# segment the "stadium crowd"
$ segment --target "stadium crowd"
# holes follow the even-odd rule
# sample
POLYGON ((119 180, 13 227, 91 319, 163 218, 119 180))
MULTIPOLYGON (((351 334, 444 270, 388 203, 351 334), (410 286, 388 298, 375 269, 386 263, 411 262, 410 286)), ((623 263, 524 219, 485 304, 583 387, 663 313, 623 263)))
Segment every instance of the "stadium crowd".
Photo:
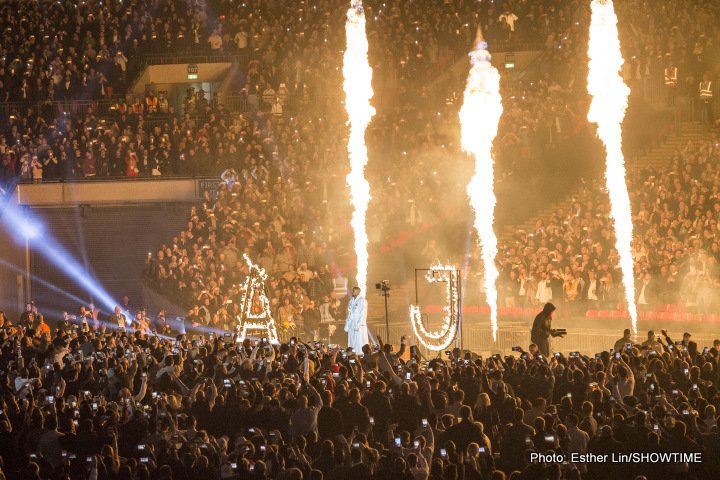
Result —
MULTIPOLYGON (((68 140, 63 135, 70 116, 76 127, 104 120, 109 124, 104 130, 124 130, 130 119, 132 134, 151 135, 158 121, 144 129, 137 119, 152 117, 152 113, 175 113, 167 99, 154 96, 127 100, 127 108, 119 99, 112 110, 80 112, 74 101, 103 98, 112 99, 125 92, 126 85, 107 85, 107 79, 117 82, 131 75, 140 65, 127 67, 128 58, 137 63, 141 52, 166 51, 203 51, 204 38, 219 37, 220 47, 213 50, 253 52, 240 89, 251 98, 303 92, 310 88, 316 95, 315 101, 337 111, 336 95, 331 94, 340 84, 340 58, 332 46, 342 42, 344 25, 339 2, 319 2, 306 10, 300 5, 296 15, 268 2, 208 2, 208 6, 195 2, 161 2, 155 9, 114 1, 103 4, 93 0, 81 5, 54 3, 49 6, 62 26, 54 25, 48 17, 40 22, 40 4, 21 4, 24 22, 15 30, 17 18, 6 14, 7 29, 22 32, 30 40, 9 55, 18 54, 3 76, 5 100, 19 103, 4 114, 6 144, 10 146, 3 176, 18 174, 28 179, 44 166, 44 178, 133 175, 133 155, 122 155, 117 168, 105 168, 101 150, 109 145, 104 135, 96 139, 77 130, 68 140), (63 34, 46 49, 33 39, 43 34, 55 39, 55 30, 77 31, 73 36, 63 34), (176 12, 187 7, 192 27, 176 12), (39 84, 26 87, 21 79, 41 78, 39 84), (56 158, 45 164, 50 149, 56 158), (280 35, 279 25, 284 25, 288 35, 280 35), (188 30, 198 30, 202 35, 187 35, 188 30), (62 159, 61 149, 72 151, 62 159), (177 40, 166 44, 165 37, 177 40), (39 149, 38 162, 32 160, 39 149), (73 159, 77 149, 81 159, 73 159), (134 52, 123 60, 124 53, 134 52), (43 136, 50 148, 44 147, 43 136), (210 11, 216 16, 207 18, 210 11)), ((378 42, 374 61, 377 81, 401 88, 400 112, 404 109, 418 73, 436 70, 465 55, 480 17, 490 19, 484 27, 490 40, 538 41, 547 27, 551 3, 531 6, 507 4, 501 13, 492 6, 475 13, 467 2, 417 2, 387 7, 379 3, 367 5, 371 43, 378 42), (388 53, 387 44, 403 46, 388 53), (463 17, 471 21, 462 25, 463 17)), ((152 172, 183 174, 192 172, 171 168, 181 153, 171 149, 171 159, 140 171, 140 175, 152 172)), ((202 162, 201 173, 216 173, 212 166, 202 162)), ((207 113, 194 108, 194 100, 184 113, 207 113)), ((403 136, 414 130, 415 124, 406 123, 403 136)), ((215 157, 226 152, 213 150, 215 157)), ((321 112, 332 120, 331 112, 321 112)), ((172 129, 173 119, 166 121, 172 129)), ((204 97, 196 101, 208 103, 204 97)))
MULTIPOLYGON (((563 146, 574 142, 578 133, 588 126, 586 119, 589 99, 586 89, 587 63, 587 27, 590 11, 587 3, 570 1, 557 6, 554 2, 531 2, 537 13, 518 13, 518 25, 530 24, 533 33, 529 38, 544 45, 545 49, 527 76, 515 79, 512 69, 502 72, 503 115, 495 144, 496 188, 501 194, 504 181, 512 185, 512 193, 519 190, 531 193, 552 181, 551 175, 562 172, 564 176, 579 169, 575 151, 554 169, 563 146), (532 176, 522 175, 528 171, 535 172, 532 176)), ((440 83, 439 88, 446 88, 441 95, 428 89, 423 75, 408 75, 408 81, 399 85, 403 105, 389 112, 380 112, 371 125, 370 153, 392 159, 374 179, 382 198, 390 200, 399 197, 395 190, 401 190, 404 201, 411 200, 422 215, 441 211, 433 191, 463 191, 471 170, 471 165, 457 161, 462 157, 458 141, 457 114, 462 102, 466 71, 461 69, 459 75, 447 74, 448 80, 440 83), (417 177, 413 181, 404 182, 409 170, 417 177), (416 78, 422 85, 412 85, 416 78)), ((647 8, 647 1, 625 1, 617 3, 621 44, 626 61, 622 75, 636 96, 665 101, 685 95, 694 106, 697 120, 704 105, 699 100, 699 84, 707 72, 713 80, 717 73, 719 40, 715 28, 720 12, 717 5, 697 1, 663 4, 658 8, 647 8), (664 70, 668 66, 678 67, 678 80, 675 87, 669 90, 665 87, 664 70)), ((657 138, 648 138, 648 121, 647 117, 637 124, 625 124, 626 144, 642 148, 657 138)), ((471 24, 454 58, 462 58, 475 30, 471 24)), ((482 32, 491 31, 492 15, 479 15, 486 21, 482 32)), ((668 117, 653 128, 662 131, 668 126, 668 117)), ((426 54, 419 57, 430 59, 434 56, 426 54)), ((383 211, 376 213, 383 220, 383 211)))
POLYGON ((712 478, 719 468, 718 395, 720 340, 702 349, 687 332, 679 342, 650 331, 645 342, 634 344, 627 330, 610 350, 589 356, 574 352, 543 357, 533 344, 510 355, 484 357, 457 349, 444 356, 425 361, 404 339, 397 350, 390 345, 366 346, 361 357, 340 347, 294 337, 273 346, 263 339, 238 341, 231 333, 203 336, 180 333, 159 316, 149 328, 133 329, 119 307, 111 317, 94 319, 91 310, 83 308, 77 316, 68 315, 52 329, 31 304, 16 322, 0 314, 2 344, 0 394, 0 454, 3 479, 205 479, 238 478, 267 479, 332 479, 402 478, 410 480, 521 479, 712 478), (701 453, 702 463, 637 463, 529 462, 531 452, 564 454, 652 452, 701 453))
MULTIPOLYGON (((141 311, 132 327, 117 331, 121 314, 99 319, 91 307, 50 327, 32 307, 14 323, 0 312, 0 475, 10 479, 175 480, 238 478, 293 480, 391 478, 422 480, 504 479, 709 478, 720 469, 718 342, 704 350, 686 336, 677 344, 664 333, 636 346, 625 336, 610 350, 590 357, 577 353, 542 358, 533 346, 510 356, 479 357, 471 352, 452 352, 446 357, 424 361, 410 345, 369 347, 361 358, 332 344, 329 328, 344 317, 344 304, 334 291, 338 264, 347 262, 344 200, 344 121, 339 92, 346 1, 288 2, 252 0, 16 1, 0 5, 1 50, 0 67, 0 182, 69 178, 225 174, 216 194, 191 210, 187 227, 148 258, 148 274, 156 287, 186 308, 188 319, 181 328, 162 315, 150 321, 141 311), (248 112, 233 112, 206 92, 190 90, 180 109, 157 91, 138 99, 124 95, 140 70, 144 53, 236 54, 246 65, 234 93, 247 99, 248 112), (244 253, 267 272, 266 292, 286 344, 234 340, 232 329, 248 271, 244 253), (528 452, 703 452, 702 464, 638 464, 528 463, 528 452), (303 97, 297 116, 285 115, 290 97, 303 97)), ((378 112, 368 132, 373 200, 369 214, 370 238, 376 242, 443 209, 436 192, 464 191, 471 162, 459 163, 456 121, 465 75, 427 83, 467 54, 479 24, 491 45, 531 42, 544 47, 536 75, 503 84, 504 113, 496 146, 500 181, 536 168, 586 123, 585 56, 589 10, 582 1, 482 2, 479 6, 466 0, 388 2, 366 1, 378 112)), ((711 141, 680 150, 669 168, 634 173, 629 181, 634 213, 637 292, 640 309, 673 303, 695 312, 718 311, 720 245, 716 239, 719 147, 711 141)), ((501 300, 507 306, 532 306, 552 300, 575 310, 621 308, 622 298, 606 193, 588 184, 571 207, 500 248, 501 300)), ((628 81, 659 81, 667 64, 679 66, 682 92, 695 96, 700 76, 716 67, 718 5, 697 0, 656 4, 632 0, 617 2, 628 81)))
MULTIPOLYGON (((632 251, 635 263, 636 301, 642 312, 669 305, 690 313, 714 313, 720 306, 716 293, 720 280, 720 246, 716 234, 720 206, 717 196, 720 177, 715 165, 720 155, 720 147, 716 138, 689 144, 677 152, 669 167, 639 170, 631 174, 628 183, 633 212, 634 239, 632 251)), ((518 231, 514 240, 500 248, 500 264, 504 274, 500 289, 507 307, 537 305, 551 300, 565 303, 579 313, 589 309, 623 309, 624 297, 609 210, 609 200, 604 189, 586 184, 578 197, 574 198, 570 209, 556 211, 547 223, 539 220, 532 231, 518 231)))
MULTIPOLYGON (((248 191, 272 184, 304 207, 303 219, 287 232, 291 236, 332 224, 318 225, 318 212, 333 213, 332 195, 342 193, 343 168, 335 168, 334 161, 343 157, 344 118, 331 92, 339 90, 341 57, 335 47, 343 43, 344 3, 332 0, 295 5, 258 1, 159 1, 150 8, 146 3, 90 2, 18 2, 20 15, 13 15, 8 3, 0 15, 6 41, 0 72, 0 95, 12 105, 3 111, 0 151, 3 161, 2 181, 85 177, 218 174, 232 167, 244 183, 251 175, 257 184, 247 185, 248 191), (259 111, 232 113, 204 91, 190 91, 180 112, 165 98, 150 90, 144 98, 117 98, 139 67, 140 52, 206 52, 247 53, 248 62, 239 90, 259 111), (280 115, 287 97, 312 92, 312 101, 297 118, 280 115), (79 108, 75 101, 109 99, 113 106, 98 112, 92 105, 79 108)), ((370 207, 371 241, 386 239, 400 225, 415 225, 425 217, 440 218, 443 202, 431 191, 461 191, 470 172, 470 162, 458 163, 459 152, 454 119, 462 99, 463 75, 449 78, 447 97, 425 85, 429 73, 448 69, 467 52, 479 25, 490 43, 510 45, 528 41, 545 47, 537 76, 503 84, 505 108, 497 144, 498 181, 540 166, 550 153, 585 125, 584 52, 589 11, 576 1, 560 6, 553 1, 488 3, 415 1, 389 5, 378 1, 367 2, 370 53, 381 103, 368 135, 371 155, 370 170, 375 200, 370 207)), ((717 7, 694 1, 652 9, 635 0, 618 3, 627 80, 659 79, 667 62, 680 66, 683 88, 692 92, 701 76, 714 68, 717 7)), ((583 299, 585 287, 594 281, 582 263, 568 259, 580 251, 565 252, 564 263, 550 269, 547 259, 524 259, 525 273, 515 258, 507 272, 507 304, 542 302, 535 282, 551 282, 542 298, 583 299), (529 281, 529 288, 514 286, 529 281)), ((607 307, 618 303, 617 273, 613 271, 610 230, 595 235, 604 244, 595 275, 601 283, 590 297, 607 307)), ((664 282, 676 265, 651 263, 638 267, 664 282)), ((507 256, 527 255, 537 246, 523 240, 507 256)), ((272 218, 273 201, 258 204, 257 216, 272 218)), ((648 295, 664 300, 666 288, 656 284, 648 295)), ((310 271, 330 270, 329 265, 310 265, 310 271)), ((273 235, 263 226, 252 235, 273 235)), ((302 262, 292 262, 287 268, 297 272, 302 262)), ((180 254, 176 264, 188 263, 187 254, 180 254)), ((607 213, 598 200, 596 215, 607 213)), ((274 255, 283 247, 276 241, 274 255)))
MULTIPOLYGON (((3 8, 6 43, 2 66, 0 96, 19 105, 4 112, 3 179, 19 175, 28 180, 43 171, 45 178, 148 174, 217 173, 212 161, 201 158, 197 169, 174 168, 182 153, 174 143, 152 149, 146 140, 140 152, 123 152, 114 163, 115 142, 77 129, 104 120, 115 138, 131 122, 131 134, 151 137, 159 121, 137 126, 138 118, 169 112, 168 99, 152 96, 116 103, 121 111, 78 113, 72 101, 107 98, 126 93, 127 81, 140 67, 141 53, 221 51, 231 53, 249 53, 239 92, 252 98, 312 93, 318 113, 334 124, 339 96, 341 57, 334 46, 342 43, 344 34, 344 3, 336 0, 296 6, 264 1, 157 2, 151 9, 145 4, 93 0, 79 4, 68 2, 19 2, 19 15, 10 14, 10 3, 3 8), (144 169, 134 167, 136 154, 144 169), (49 16, 41 6, 47 4, 49 16)), ((406 171, 408 163, 428 164, 421 152, 440 150, 438 145, 457 146, 455 129, 443 132, 436 117, 445 100, 424 81, 429 73, 447 69, 471 47, 478 25, 492 44, 509 45, 525 42, 545 47, 538 77, 530 80, 510 81, 504 95, 506 105, 498 143, 499 175, 512 175, 540 161, 542 152, 584 125, 587 96, 584 90, 585 39, 589 10, 577 2, 559 6, 554 1, 474 4, 459 0, 444 2, 415 1, 388 5, 379 1, 366 3, 371 55, 379 97, 385 106, 374 123, 379 156, 392 158, 397 169, 387 183, 400 185, 398 172, 406 171)), ((713 19, 717 18, 717 8, 699 1, 647 9, 639 0, 620 2, 621 32, 627 64, 626 80, 661 79, 663 66, 669 63, 679 66, 683 89, 693 90, 704 73, 713 71, 716 44, 713 19)), ((448 97, 452 104, 441 118, 455 118, 461 97, 464 73, 451 80, 448 97)), ((455 158, 454 150, 431 168, 418 168, 422 185, 435 184, 445 171, 443 159, 455 158)), ((403 197, 420 203, 423 196, 411 190, 420 182, 409 182, 403 197)), ((195 100, 183 112, 204 114, 196 123, 201 131, 207 112, 195 108, 195 100)), ((213 158, 227 154, 227 150, 210 148, 213 158)), ((167 119, 168 130, 185 119, 167 119)), ((214 99, 201 97, 197 102, 212 104, 214 99)), ((343 138, 342 127, 333 132, 343 138)), ((193 137, 203 136, 191 127, 193 137)))
MULTIPOLYGON (((627 182, 633 209, 636 300, 642 312, 659 309, 692 313, 714 313, 720 305, 714 291, 720 281, 715 233, 717 174, 712 164, 718 158, 717 131, 713 129, 705 142, 688 145, 677 153, 667 167, 632 172, 627 182)), ((572 198, 571 209, 556 211, 547 222, 539 220, 531 231, 518 231, 513 240, 499 247, 498 263, 502 273, 499 285, 501 305, 508 307, 538 306, 549 300, 565 303, 566 311, 583 314, 588 310, 625 310, 624 297, 609 210, 609 200, 605 191, 582 180, 581 192, 572 198)), ((658 9, 648 8, 644 1, 617 2, 621 44, 626 62, 622 75, 631 88, 656 88, 664 83, 664 67, 678 67, 678 80, 672 88, 664 87, 663 97, 670 101, 680 96, 687 96, 699 112, 704 108, 698 97, 698 86, 708 72, 713 79, 717 71, 718 45, 714 19, 720 18, 719 6, 698 2, 664 4, 658 9)), ((516 121, 520 131, 528 131, 528 122, 537 122, 529 131, 545 128, 539 142, 523 142, 512 148, 503 162, 505 142, 495 143, 500 175, 504 174, 502 165, 513 165, 516 172, 544 170, 541 153, 528 154, 527 145, 557 146, 557 138, 570 136, 584 126, 588 99, 583 80, 586 70, 586 31, 577 25, 587 25, 589 10, 577 7, 570 16, 563 15, 565 28, 553 37, 556 42, 545 54, 549 73, 537 85, 522 92, 522 99, 529 101, 527 110, 507 109, 500 123, 516 121), (542 85, 547 87, 549 101, 543 102, 542 85)), ((482 271, 478 251, 471 255, 473 270, 482 271)))
MULTIPOLYGON (((40 20, 40 4, 21 2, 25 23, 5 12, 6 31, 21 31, 29 41, 5 56, 18 58, 3 70, 6 99, 17 102, 4 112, 1 146, 4 183, 19 176, 26 180, 164 175, 216 175, 228 168, 253 170, 251 149, 256 147, 247 130, 282 112, 286 98, 303 97, 303 114, 287 121, 302 127, 322 119, 324 126, 315 141, 334 137, 337 141, 326 141, 325 158, 343 158, 344 114, 338 109, 341 57, 334 46, 344 42, 344 16, 341 2, 318 2, 312 5, 286 6, 270 2, 161 2, 153 9, 134 3, 88 1, 82 5, 51 3, 53 15, 40 20), (132 76, 141 52, 204 52, 208 49, 229 53, 248 53, 248 63, 237 90, 250 112, 232 113, 205 92, 191 92, 180 108, 152 90, 144 98, 116 97, 127 85, 108 85, 102 77, 117 82, 132 76), (111 106, 79 106, 72 101, 107 98, 111 106), (19 78, 40 78, 47 85, 24 87, 19 78), (47 47, 33 39, 46 34, 53 39, 61 31, 57 41, 47 47), (70 82, 59 80, 70 73, 70 82)), ((385 3, 367 2, 370 47, 379 109, 368 135, 371 157, 368 173, 375 188, 369 214, 373 242, 388 238, 401 226, 441 218, 445 202, 427 191, 451 191, 463 186, 472 171, 470 162, 460 163, 455 120, 462 98, 464 74, 449 79, 447 96, 423 82, 430 72, 446 70, 469 49, 479 22, 491 44, 529 42, 546 46, 536 76, 503 84, 504 110, 497 145, 499 190, 506 178, 513 189, 529 187, 519 172, 538 169, 585 124, 584 50, 589 10, 577 2, 561 6, 551 2, 483 4, 477 9, 470 1, 385 3)), ((625 56, 633 61, 640 55, 638 37, 652 53, 653 68, 635 68, 625 73, 628 80, 652 73, 656 80, 661 73, 659 52, 670 49, 682 72, 692 59, 696 62, 681 77, 692 86, 702 69, 712 69, 713 33, 710 20, 716 13, 712 7, 692 3, 691 14, 682 15, 672 44, 656 31, 638 30, 673 17, 660 10, 642 8, 642 2, 622 2, 618 9, 624 24, 632 18, 633 29, 621 29, 625 56), (699 43, 704 54, 699 58, 687 45, 699 43), (695 17, 700 19, 692 29, 687 26, 695 17)), ((342 189, 342 167, 331 181, 334 189, 342 189)))

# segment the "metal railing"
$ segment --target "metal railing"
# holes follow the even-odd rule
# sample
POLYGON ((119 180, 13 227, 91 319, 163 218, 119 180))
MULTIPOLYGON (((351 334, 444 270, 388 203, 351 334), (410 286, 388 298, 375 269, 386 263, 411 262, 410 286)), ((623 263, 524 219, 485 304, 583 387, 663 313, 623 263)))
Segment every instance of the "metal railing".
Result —
POLYGON ((188 64, 211 63, 231 63, 237 61, 243 63, 249 62, 251 56, 249 50, 230 52, 205 49, 201 50, 196 50, 180 52, 173 51, 169 52, 151 53, 143 53, 140 60, 146 65, 188 64))
MULTIPOLYGON (((707 110, 705 102, 701 101, 696 90, 697 85, 690 85, 685 88, 677 87, 674 93, 665 85, 662 76, 656 75, 626 81, 631 90, 640 94, 645 102, 654 107, 668 110, 672 112, 677 130, 683 122, 699 122, 709 124, 709 120, 706 116, 707 110)), ((716 118, 720 110, 720 95, 716 94, 711 101, 711 106, 716 118)))
MULTIPOLYGON (((144 106, 144 98, 128 94, 93 100, 74 100, 46 102, 7 102, 0 105, 0 122, 5 122, 13 116, 22 116, 30 110, 37 112, 50 110, 54 116, 85 116, 92 113, 101 118, 111 116, 117 111, 117 107, 121 101, 125 100, 129 114, 131 105, 139 98, 144 106)), ((210 101, 215 106, 222 105, 225 111, 230 113, 261 112, 271 113, 273 106, 264 100, 262 95, 249 96, 245 95, 225 95, 216 97, 210 101)), ((301 95, 283 95, 282 100, 282 114, 296 114, 302 107, 312 103, 311 98, 301 95)), ((171 116, 160 113, 154 116, 145 116, 145 127, 151 127, 173 121, 171 116)), ((202 119, 205 115, 191 115, 194 120, 202 119)))
POLYGON ((31 109, 38 113, 49 109, 56 115, 85 115, 89 113, 94 113, 100 115, 106 115, 110 113, 119 102, 120 100, 124 99, 128 101, 128 106, 133 97, 126 95, 116 95, 100 99, 86 100, 74 100, 34 102, 7 102, 0 104, 0 115, 2 115, 2 120, 6 120, 9 116, 17 114, 23 114, 31 109))
MULTIPOLYGON (((463 349, 484 355, 499 353, 509 355, 513 347, 518 346, 525 347, 530 344, 530 327, 533 319, 529 317, 523 321, 508 322, 500 320, 497 340, 493 340, 490 329, 484 324, 463 322, 459 333, 463 349)), ((562 352, 567 355, 571 351, 580 351, 588 355, 609 350, 627 324, 621 321, 607 324, 607 328, 587 327, 582 324, 583 318, 569 319, 567 325, 583 325, 577 328, 568 328, 568 335, 563 338, 553 338, 550 351, 562 352)), ((369 330, 374 334, 380 334, 384 341, 398 345, 402 336, 409 338, 411 344, 415 342, 414 335, 409 321, 402 324, 391 324, 388 338, 386 340, 385 327, 380 323, 368 324, 369 330)), ((716 335, 710 333, 699 331, 693 333, 693 338, 700 346, 711 345, 716 335)), ((420 352, 427 358, 434 358, 440 353, 430 351, 419 345, 420 352)), ((686 325, 682 327, 674 327, 670 333, 673 338, 681 336, 681 331, 690 327, 686 325)), ((455 342, 448 349, 455 347, 455 342)), ((651 326, 643 324, 642 328, 651 326)))
MULTIPOLYGON (((215 181, 220 184, 221 179, 217 176, 199 175, 164 174, 159 176, 143 175, 135 177, 119 176, 100 176, 84 177, 62 178, 42 178, 42 184, 75 183, 100 183, 108 181, 124 181, 129 180, 135 182, 160 181, 167 180, 176 180, 215 181)), ((32 184, 34 181, 27 179, 17 179, 13 184, 10 191, 18 184, 32 184)))
POLYGON ((533 42, 514 42, 506 42, 490 44, 488 45, 488 49, 491 53, 502 52, 510 52, 533 51, 545 50, 546 46, 541 41, 533 42))

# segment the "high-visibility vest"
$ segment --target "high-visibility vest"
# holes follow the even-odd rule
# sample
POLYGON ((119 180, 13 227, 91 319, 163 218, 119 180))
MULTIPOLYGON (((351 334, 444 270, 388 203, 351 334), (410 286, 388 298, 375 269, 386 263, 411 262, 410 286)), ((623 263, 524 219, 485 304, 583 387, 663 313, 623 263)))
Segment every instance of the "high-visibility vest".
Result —
POLYGON ((711 81, 707 81, 705 82, 701 82, 699 88, 699 90, 700 98, 703 99, 707 100, 712 99, 713 95, 712 87, 712 83, 711 81))
POLYGON ((156 97, 146 97, 146 102, 148 109, 149 110, 153 109, 157 110, 158 98, 156 97))
POLYGON ((664 69, 664 77, 666 86, 673 87, 677 86, 677 67, 668 67, 664 69))

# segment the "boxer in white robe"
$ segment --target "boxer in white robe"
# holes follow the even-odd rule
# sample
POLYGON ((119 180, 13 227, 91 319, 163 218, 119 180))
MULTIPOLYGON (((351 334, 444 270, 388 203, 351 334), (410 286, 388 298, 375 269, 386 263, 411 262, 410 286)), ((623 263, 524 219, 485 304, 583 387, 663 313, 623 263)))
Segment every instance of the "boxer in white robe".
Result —
POLYGON ((367 328, 367 301, 360 295, 361 289, 355 286, 352 291, 352 297, 349 302, 348 307, 348 313, 344 329, 348 334, 348 347, 351 347, 355 353, 361 355, 363 346, 369 343, 367 328))

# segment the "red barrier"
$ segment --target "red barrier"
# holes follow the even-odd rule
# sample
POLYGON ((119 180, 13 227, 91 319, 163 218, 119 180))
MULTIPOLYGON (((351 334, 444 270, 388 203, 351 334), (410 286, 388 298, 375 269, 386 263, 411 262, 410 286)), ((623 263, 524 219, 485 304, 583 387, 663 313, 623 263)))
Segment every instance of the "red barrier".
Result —
MULTIPOLYGON (((661 305, 655 310, 651 311, 639 312, 639 319, 646 321, 696 322, 713 323, 720 323, 720 315, 716 314, 692 313, 686 311, 684 306, 670 305, 661 305)), ((500 317, 532 318, 542 309, 538 307, 502 307, 497 310, 500 317)), ((590 309, 585 312, 584 317, 592 319, 629 319, 629 312, 625 310, 600 310, 590 309)), ((463 305, 463 313, 489 315, 489 307, 486 305, 463 305)), ((440 313, 444 311, 442 305, 427 305, 422 307, 423 313, 440 313)), ((562 309, 562 305, 558 306, 562 309)))

